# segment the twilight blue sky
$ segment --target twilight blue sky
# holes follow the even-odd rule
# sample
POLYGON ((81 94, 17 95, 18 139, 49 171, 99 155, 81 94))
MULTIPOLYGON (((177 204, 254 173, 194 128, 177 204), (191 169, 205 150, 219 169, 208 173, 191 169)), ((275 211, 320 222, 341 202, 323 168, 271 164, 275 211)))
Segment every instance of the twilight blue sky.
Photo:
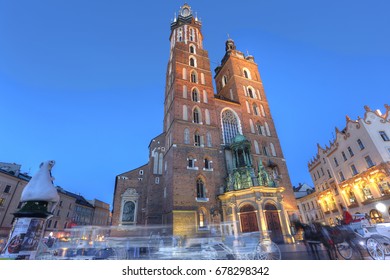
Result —
MULTIPOLYGON (((76 193, 80 193, 88 199, 98 198, 111 204, 116 175, 147 163, 149 140, 162 132, 165 73, 169 52, 170 21, 184 1, 78 0, 0 0, 0 111, 2 119, 0 133, 0 161, 22 163, 22 170, 35 174, 41 161, 53 159, 57 162, 53 170, 56 184, 76 193)), ((258 65, 287 163, 293 185, 303 182, 313 185, 306 164, 317 153, 316 143, 327 144, 333 137, 335 127, 344 128, 346 114, 353 119, 364 115, 364 105, 383 110, 384 104, 389 103, 390 83, 390 2, 385 0, 366 1, 354 0, 335 1, 289 0, 251 0, 238 2, 195 0, 188 2, 203 22, 204 48, 209 50, 212 72, 224 55, 224 44, 228 33, 235 41, 238 49, 253 54, 258 65)))

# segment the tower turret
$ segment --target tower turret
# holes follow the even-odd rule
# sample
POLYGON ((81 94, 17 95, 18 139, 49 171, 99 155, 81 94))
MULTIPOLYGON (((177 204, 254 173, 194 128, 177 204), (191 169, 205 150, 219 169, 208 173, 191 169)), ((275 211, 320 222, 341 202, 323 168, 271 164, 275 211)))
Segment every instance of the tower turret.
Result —
POLYGON ((191 8, 188 4, 184 4, 179 11, 178 16, 176 16, 171 24, 171 34, 170 38, 171 42, 171 46, 179 42, 186 44, 193 42, 197 44, 198 47, 201 47, 203 38, 202 39, 201 29, 202 23, 198 20, 197 16, 193 17, 193 12, 191 8))

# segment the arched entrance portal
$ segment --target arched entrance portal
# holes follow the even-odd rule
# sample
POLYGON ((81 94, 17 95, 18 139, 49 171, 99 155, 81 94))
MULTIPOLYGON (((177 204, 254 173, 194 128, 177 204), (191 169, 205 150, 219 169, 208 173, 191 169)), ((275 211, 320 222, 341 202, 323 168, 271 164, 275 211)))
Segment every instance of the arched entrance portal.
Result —
POLYGON ((270 232, 270 237, 273 242, 278 243, 283 243, 283 235, 282 231, 278 212, 276 206, 268 202, 265 206, 265 215, 267 223, 267 227, 270 232))
POLYGON ((256 212, 255 208, 251 205, 246 205, 240 208, 240 219, 242 232, 250 232, 259 231, 257 219, 256 212))

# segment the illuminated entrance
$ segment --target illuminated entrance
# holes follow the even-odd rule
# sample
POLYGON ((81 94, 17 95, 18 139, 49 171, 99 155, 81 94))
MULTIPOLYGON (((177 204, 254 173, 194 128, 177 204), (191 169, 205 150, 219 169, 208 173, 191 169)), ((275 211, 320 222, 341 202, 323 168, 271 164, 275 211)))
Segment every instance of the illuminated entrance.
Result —
POLYGON ((256 211, 254 207, 250 205, 246 205, 240 208, 240 219, 242 232, 248 232, 259 231, 257 219, 256 211))
POLYGON ((265 206, 265 214, 267 225, 267 227, 270 232, 270 237, 272 241, 278 243, 282 243, 283 241, 283 235, 280 222, 279 215, 278 211, 275 205, 268 203, 265 206))

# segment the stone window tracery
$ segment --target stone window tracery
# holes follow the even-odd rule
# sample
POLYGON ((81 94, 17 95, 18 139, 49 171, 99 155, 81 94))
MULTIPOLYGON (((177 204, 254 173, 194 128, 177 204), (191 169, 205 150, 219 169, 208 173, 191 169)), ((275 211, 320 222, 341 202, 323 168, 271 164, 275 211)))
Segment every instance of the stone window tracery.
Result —
POLYGON ((225 110, 222 114, 222 119, 223 133, 224 143, 226 144, 230 144, 232 140, 236 135, 240 133, 238 118, 235 115, 232 110, 225 110))

